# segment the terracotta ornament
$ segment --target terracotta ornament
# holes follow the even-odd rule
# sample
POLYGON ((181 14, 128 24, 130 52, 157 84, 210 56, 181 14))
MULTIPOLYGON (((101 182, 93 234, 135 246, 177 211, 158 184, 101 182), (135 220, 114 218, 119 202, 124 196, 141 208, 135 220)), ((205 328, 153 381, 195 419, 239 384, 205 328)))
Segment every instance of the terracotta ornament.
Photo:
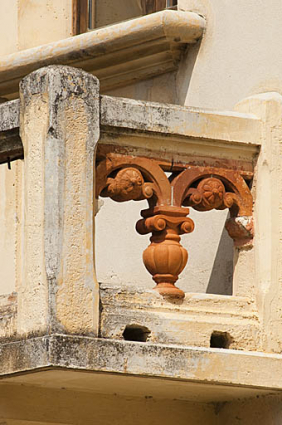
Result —
POLYGON ((188 252, 180 245, 180 235, 191 233, 194 229, 194 223, 189 217, 189 206, 199 211, 209 211, 213 209, 229 209, 231 218, 227 221, 226 228, 232 238, 240 244, 247 243, 253 236, 252 222, 250 218, 252 214, 253 199, 248 186, 240 173, 232 170, 209 167, 190 166, 169 178, 156 160, 142 157, 124 156, 109 152, 104 159, 97 165, 96 175, 97 179, 96 195, 110 198, 118 202, 147 199, 149 208, 141 212, 142 219, 137 222, 136 227, 137 232, 142 235, 152 233, 150 246, 143 252, 143 260, 146 267, 156 284, 155 288, 161 295, 176 298, 183 298, 186 294, 174 285, 186 265, 188 258, 188 252))
POLYGON ((157 285, 155 289, 161 294, 180 298, 184 298, 184 293, 174 285, 177 280, 179 275, 186 265, 188 258, 187 250, 182 247, 180 243, 180 235, 187 233, 191 233, 194 229, 194 224, 192 220, 186 217, 189 213, 189 208, 179 208, 170 206, 164 207, 156 207, 152 209, 142 211, 143 219, 139 220, 136 225, 137 232, 141 234, 146 234, 152 232, 151 243, 147 249, 143 252, 143 259, 145 266, 153 278, 157 285))

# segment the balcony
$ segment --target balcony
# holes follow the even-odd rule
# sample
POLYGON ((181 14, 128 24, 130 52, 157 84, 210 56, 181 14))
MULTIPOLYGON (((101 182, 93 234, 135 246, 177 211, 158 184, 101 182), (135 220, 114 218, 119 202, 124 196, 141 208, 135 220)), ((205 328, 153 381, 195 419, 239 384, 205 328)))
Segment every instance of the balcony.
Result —
POLYGON ((83 71, 63 66, 52 66, 35 71, 20 83, 20 99, 0 104, 1 130, 1 161, 9 163, 21 158, 23 170, 20 186, 22 213, 19 219, 16 266, 20 277, 16 290, 0 299, 2 345, 0 351, 2 384, 18 390, 20 385, 43 387, 45 392, 63 387, 69 390, 96 391, 102 387, 105 394, 111 393, 113 386, 122 395, 131 395, 132 383, 136 384, 135 397, 174 398, 177 378, 177 400, 193 401, 216 402, 281 391, 280 361, 281 334, 278 326, 281 290, 278 278, 280 252, 279 243, 281 222, 274 207, 280 204, 280 168, 281 96, 271 92, 240 101, 235 110, 220 112, 101 96, 98 79, 83 71), (153 278, 152 289, 147 291, 137 287, 118 291, 105 283, 99 286, 95 275, 94 248, 96 198, 99 194, 119 202, 147 199, 149 208, 142 212, 136 230, 142 234, 152 234, 151 243, 143 258, 146 267, 153 278), (234 284, 232 296, 184 293, 176 279, 185 265, 187 256, 179 238, 188 238, 195 225, 188 215, 191 208, 201 211, 229 209, 230 215, 226 225, 234 244, 234 284), (129 379, 122 385, 125 374, 129 379))

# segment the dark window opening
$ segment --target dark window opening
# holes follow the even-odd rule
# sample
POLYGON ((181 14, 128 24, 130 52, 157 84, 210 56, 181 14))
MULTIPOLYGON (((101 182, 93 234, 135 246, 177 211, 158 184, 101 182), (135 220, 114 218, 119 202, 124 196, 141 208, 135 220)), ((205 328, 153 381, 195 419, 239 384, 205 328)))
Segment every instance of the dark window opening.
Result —
POLYGON ((77 34, 83 33, 89 30, 120 22, 156 12, 166 9, 177 9, 177 0, 98 0, 76 0, 74 3, 74 33, 77 34))

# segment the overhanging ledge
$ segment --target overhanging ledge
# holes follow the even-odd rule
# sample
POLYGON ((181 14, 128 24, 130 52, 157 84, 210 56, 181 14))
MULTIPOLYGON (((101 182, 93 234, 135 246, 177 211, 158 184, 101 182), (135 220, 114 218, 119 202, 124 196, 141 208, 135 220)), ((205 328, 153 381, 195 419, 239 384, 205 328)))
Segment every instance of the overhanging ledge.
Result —
POLYGON ((108 90, 154 76, 175 70, 180 59, 181 53, 187 44, 195 43, 202 36, 205 25, 205 19, 193 12, 181 12, 167 10, 113 25, 63 40, 15 53, 2 58, 0 62, 0 97, 12 99, 18 96, 18 88, 19 82, 24 76, 41 67, 53 64, 69 65, 81 68, 93 74, 99 78, 102 90, 108 90))
MULTIPOLYGON (((34 373, 30 375, 29 372, 43 373, 50 373, 50 369, 55 370, 59 369, 66 373, 78 371, 105 374, 127 375, 133 378, 156 379, 162 380, 164 384, 177 380, 179 386, 181 382, 188 385, 200 385, 208 388, 204 400, 226 400, 242 396, 246 397, 258 394, 268 394, 281 391, 282 373, 280 365, 282 356, 252 352, 246 352, 231 350, 184 347, 173 345, 166 345, 130 342, 126 341, 59 335, 52 335, 7 343, 0 345, 0 368, 1 383, 14 381, 20 383, 22 378, 26 382, 34 383, 34 373)), ((62 386, 61 375, 59 381, 62 386)))

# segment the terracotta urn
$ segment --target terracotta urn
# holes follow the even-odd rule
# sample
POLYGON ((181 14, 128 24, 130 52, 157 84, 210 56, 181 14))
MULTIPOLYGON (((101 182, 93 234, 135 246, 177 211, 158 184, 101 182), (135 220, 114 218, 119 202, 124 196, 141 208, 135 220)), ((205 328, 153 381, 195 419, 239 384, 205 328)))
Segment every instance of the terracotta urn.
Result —
POLYGON ((171 229, 168 229, 158 234, 157 231, 150 239, 151 243, 147 249, 143 252, 143 260, 146 268, 152 276, 157 285, 155 289, 163 295, 172 295, 180 298, 184 298, 184 292, 173 285, 177 280, 179 275, 186 265, 188 258, 188 252, 179 244, 180 238, 176 232, 171 229))
POLYGON ((189 210, 182 208, 170 207, 155 210, 158 214, 147 217, 148 211, 143 211, 145 218, 137 223, 137 230, 141 235, 152 231, 151 243, 147 249, 143 252, 143 261, 146 268, 152 276, 157 285, 154 289, 164 296, 170 296, 174 298, 183 298, 185 293, 174 285, 177 280, 179 275, 186 265, 188 258, 188 252, 181 246, 179 235, 192 232, 194 228, 194 224, 192 220, 186 217, 189 210))

